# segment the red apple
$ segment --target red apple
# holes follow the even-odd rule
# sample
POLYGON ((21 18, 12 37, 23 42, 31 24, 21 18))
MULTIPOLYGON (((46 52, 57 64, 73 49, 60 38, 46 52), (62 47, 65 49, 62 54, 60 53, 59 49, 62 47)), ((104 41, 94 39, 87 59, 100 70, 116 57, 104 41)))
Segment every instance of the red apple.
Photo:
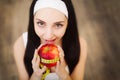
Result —
POLYGON ((59 54, 58 47, 56 45, 52 44, 46 44, 42 46, 41 47, 38 52, 38 53, 40 57, 40 62, 41 64, 46 66, 50 68, 51 67, 56 66, 56 64, 59 59, 59 54))

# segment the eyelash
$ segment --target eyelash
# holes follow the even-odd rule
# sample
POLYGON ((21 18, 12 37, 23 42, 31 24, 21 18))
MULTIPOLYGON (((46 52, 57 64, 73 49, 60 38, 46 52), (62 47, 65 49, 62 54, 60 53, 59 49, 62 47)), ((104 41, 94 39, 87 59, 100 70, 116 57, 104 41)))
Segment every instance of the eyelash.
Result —
MULTIPOLYGON (((37 25, 40 27, 44 27, 45 23, 43 22, 39 22, 41 21, 37 22, 37 25)), ((54 27, 59 28, 63 27, 63 25, 64 24, 59 23, 55 24, 56 26, 54 27)))
POLYGON ((59 28, 63 27, 63 24, 56 24, 56 27, 58 28, 61 27, 59 28))
POLYGON ((37 22, 37 25, 41 27, 42 26, 44 26, 44 22, 37 22))

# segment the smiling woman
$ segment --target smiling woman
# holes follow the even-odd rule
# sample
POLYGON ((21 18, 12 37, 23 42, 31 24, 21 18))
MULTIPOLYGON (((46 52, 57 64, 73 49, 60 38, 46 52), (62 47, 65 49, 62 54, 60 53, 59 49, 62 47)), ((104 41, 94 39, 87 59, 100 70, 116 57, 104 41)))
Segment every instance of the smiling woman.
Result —
POLYGON ((54 80, 52 79, 57 80, 83 80, 84 78, 84 72, 86 60, 87 52, 87 45, 85 40, 78 35, 78 28, 75 14, 73 6, 71 0, 33 0, 33 1, 30 8, 28 31, 18 38, 14 46, 14 56, 18 70, 20 80, 54 80), (42 55, 38 56, 38 54, 39 50, 43 44, 53 44, 57 45, 59 52, 59 58, 61 58, 57 62, 56 66, 50 67, 50 68, 46 66, 40 67, 41 63, 40 64, 42 55), (48 70, 49 68, 49 72, 48 74, 48 70))

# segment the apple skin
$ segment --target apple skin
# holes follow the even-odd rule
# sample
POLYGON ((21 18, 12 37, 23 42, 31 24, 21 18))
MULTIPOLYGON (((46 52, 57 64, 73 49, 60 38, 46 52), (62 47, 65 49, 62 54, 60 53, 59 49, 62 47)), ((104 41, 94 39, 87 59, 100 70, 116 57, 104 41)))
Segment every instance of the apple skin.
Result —
POLYGON ((38 55, 40 56, 40 64, 41 64, 48 67, 49 68, 55 66, 56 66, 57 61, 59 61, 59 51, 57 46, 53 44, 46 44, 42 45, 38 51, 38 55))

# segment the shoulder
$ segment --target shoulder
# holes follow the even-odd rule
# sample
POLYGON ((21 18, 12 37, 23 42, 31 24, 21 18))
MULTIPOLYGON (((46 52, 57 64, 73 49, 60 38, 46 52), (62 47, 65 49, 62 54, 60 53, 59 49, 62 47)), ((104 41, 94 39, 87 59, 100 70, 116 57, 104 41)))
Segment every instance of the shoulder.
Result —
POLYGON ((74 70, 71 76, 74 80, 84 80, 85 64, 86 64, 87 54, 87 43, 85 39, 81 37, 79 37, 80 45, 80 51, 81 49, 79 61, 74 70), (79 74, 81 75, 78 75, 79 74))
POLYGON ((80 48, 81 52, 81 56, 86 57, 87 55, 87 42, 86 41, 83 37, 79 37, 80 45, 81 50, 80 48))
POLYGON ((27 42, 27 37, 28 33, 26 32, 25 32, 15 41, 14 45, 14 49, 25 49, 27 42))
POLYGON ((19 56, 23 56, 25 54, 21 54, 24 53, 25 49, 24 45, 23 38, 21 35, 15 42, 13 46, 14 54, 15 57, 19 56))
POLYGON ((22 47, 24 47, 23 39, 21 35, 15 42, 14 45, 14 49, 22 47))
POLYGON ((81 37, 79 37, 80 45, 80 49, 81 53, 80 51, 80 56, 78 64, 80 66, 85 66, 86 61, 87 57, 87 43, 85 39, 81 37))
POLYGON ((24 60, 25 48, 23 39, 23 35, 21 35, 15 42, 13 47, 14 55, 13 53, 14 57, 14 58, 17 68, 20 80, 28 80, 28 75, 24 65, 24 60))

